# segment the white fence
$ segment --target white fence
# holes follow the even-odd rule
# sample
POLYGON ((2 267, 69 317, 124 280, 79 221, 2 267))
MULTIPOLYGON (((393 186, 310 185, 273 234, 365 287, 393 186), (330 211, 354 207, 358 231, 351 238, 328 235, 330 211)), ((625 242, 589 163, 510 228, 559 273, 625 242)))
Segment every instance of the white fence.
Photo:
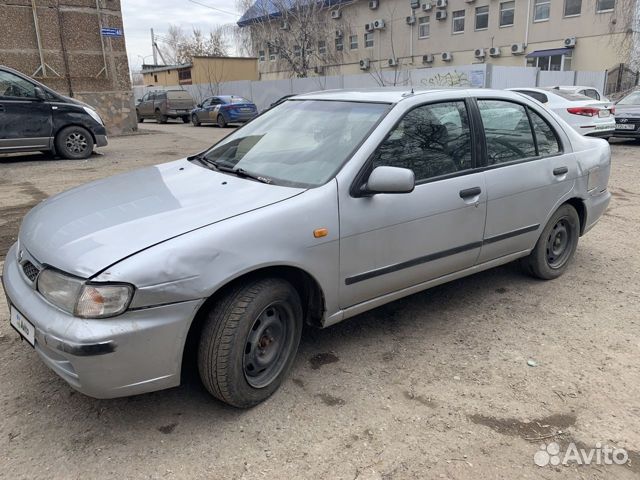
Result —
MULTIPOLYGON (((578 85, 593 86, 603 91, 606 81, 607 72, 571 71, 564 72, 544 71, 529 67, 507 67, 484 64, 474 64, 461 66, 391 70, 391 69, 355 75, 323 76, 277 80, 249 81, 238 81, 215 84, 204 84, 169 87, 188 90, 198 103, 208 96, 230 94, 241 96, 251 100, 262 110, 284 95, 332 89, 377 87, 394 85, 419 88, 442 87, 484 87, 501 89, 515 87, 526 87, 564 85, 578 85)), ((159 87, 134 87, 134 95, 136 99, 140 98, 148 91, 159 87)))

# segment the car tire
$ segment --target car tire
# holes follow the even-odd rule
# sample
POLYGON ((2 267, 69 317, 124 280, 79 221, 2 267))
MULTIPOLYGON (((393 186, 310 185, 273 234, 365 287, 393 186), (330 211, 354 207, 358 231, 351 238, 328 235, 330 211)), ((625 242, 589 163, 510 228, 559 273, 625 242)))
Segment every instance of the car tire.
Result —
POLYGON ((187 115, 185 115, 181 117, 183 123, 190 123, 190 117, 187 115))
POLYGON ((62 129, 56 136, 55 141, 56 153, 66 159, 86 159, 92 154, 94 146, 94 141, 90 132, 84 128, 79 126, 72 126, 62 129))
POLYGON ((144 118, 142 117, 138 111, 136 111, 137 118, 137 122, 139 123, 143 123, 144 122, 144 118))
POLYGON ((156 122, 159 124, 166 124, 168 120, 168 118, 167 116, 162 114, 160 110, 156 110, 155 112, 156 122))
POLYGON ((201 126, 201 123, 197 115, 196 114, 192 114, 191 119, 193 125, 197 127, 201 126))
POLYGON ((213 396, 230 405, 239 408, 248 408, 263 402, 276 391, 288 373, 293 363, 300 339, 303 323, 301 301, 295 288, 287 281, 277 278, 267 278, 253 281, 230 290, 209 312, 204 324, 198 348, 198 367, 203 384, 213 396))
POLYGON ((568 204, 564 204, 554 213, 543 230, 534 248, 528 257, 524 258, 522 262, 526 271, 535 277, 546 280, 554 279, 562 275, 566 270, 576 250, 580 233, 580 220, 577 212, 574 207, 568 204))
POLYGON ((223 115, 221 114, 220 113, 217 117, 217 125, 221 128, 225 128, 227 125, 227 123, 223 115))

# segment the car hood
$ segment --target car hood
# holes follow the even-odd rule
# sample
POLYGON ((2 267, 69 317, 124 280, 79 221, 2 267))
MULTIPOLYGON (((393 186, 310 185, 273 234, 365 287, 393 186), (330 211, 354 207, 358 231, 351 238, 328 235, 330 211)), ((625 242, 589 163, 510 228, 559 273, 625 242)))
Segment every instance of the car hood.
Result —
POLYGON ((213 171, 184 159, 119 175, 87 184, 56 195, 38 205, 27 214, 20 229, 20 244, 39 262, 82 277, 90 277, 120 260, 144 249, 195 229, 281 201, 301 193, 303 189, 270 185, 213 171))
POLYGON ((616 104, 615 107, 616 111, 615 116, 618 117, 640 117, 640 105, 624 105, 616 104))

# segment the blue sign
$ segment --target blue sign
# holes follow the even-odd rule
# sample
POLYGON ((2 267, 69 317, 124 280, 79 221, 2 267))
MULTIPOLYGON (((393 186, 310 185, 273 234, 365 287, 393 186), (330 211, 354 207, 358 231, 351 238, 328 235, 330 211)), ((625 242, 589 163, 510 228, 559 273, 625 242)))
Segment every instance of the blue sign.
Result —
POLYGON ((122 37, 123 33, 122 29, 109 27, 103 27, 105 28, 101 28, 101 34, 102 36, 115 37, 122 37))

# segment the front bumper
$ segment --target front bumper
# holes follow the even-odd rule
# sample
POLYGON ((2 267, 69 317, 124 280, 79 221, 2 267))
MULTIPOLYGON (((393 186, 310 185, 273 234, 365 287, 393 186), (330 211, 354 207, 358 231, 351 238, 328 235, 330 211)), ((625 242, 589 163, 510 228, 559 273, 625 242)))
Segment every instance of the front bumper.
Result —
POLYGON ((117 317, 105 319, 82 319, 74 317, 50 305, 31 285, 22 272, 17 260, 15 244, 6 255, 2 280, 9 304, 18 309, 35 327, 35 349, 43 362, 75 389, 89 396, 99 398, 111 398, 138 394, 173 387, 179 385, 183 350, 189 327, 202 301, 196 300, 142 309, 128 311, 117 317))
POLYGON ((102 147, 107 146, 108 142, 108 140, 107 135, 95 135, 96 143, 96 147, 102 147))

